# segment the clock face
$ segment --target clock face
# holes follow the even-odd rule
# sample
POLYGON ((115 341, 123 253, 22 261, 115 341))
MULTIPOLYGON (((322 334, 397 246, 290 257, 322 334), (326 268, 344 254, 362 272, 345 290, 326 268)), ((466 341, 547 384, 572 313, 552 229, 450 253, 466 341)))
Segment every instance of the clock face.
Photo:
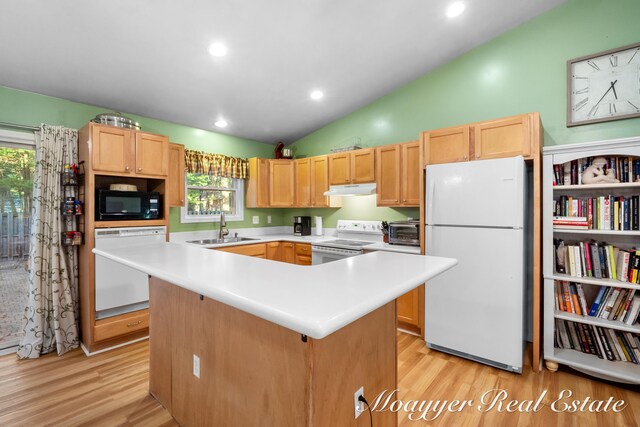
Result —
POLYGON ((613 120, 623 118, 640 117, 640 44, 575 60, 568 62, 569 79, 568 84, 568 126, 613 120))

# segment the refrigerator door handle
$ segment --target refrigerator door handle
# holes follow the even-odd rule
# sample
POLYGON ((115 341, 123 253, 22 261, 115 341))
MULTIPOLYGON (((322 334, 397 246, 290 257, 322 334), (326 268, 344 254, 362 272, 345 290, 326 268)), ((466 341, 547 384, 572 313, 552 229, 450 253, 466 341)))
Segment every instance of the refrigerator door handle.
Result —
POLYGON ((429 224, 433 222, 433 200, 435 193, 435 184, 436 184, 435 180, 432 180, 429 184, 429 190, 427 196, 427 206, 426 223, 429 224))

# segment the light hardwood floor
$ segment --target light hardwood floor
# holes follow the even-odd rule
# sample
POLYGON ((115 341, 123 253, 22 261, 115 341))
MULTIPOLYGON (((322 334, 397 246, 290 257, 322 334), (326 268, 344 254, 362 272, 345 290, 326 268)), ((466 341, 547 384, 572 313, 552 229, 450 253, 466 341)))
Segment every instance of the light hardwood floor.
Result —
MULTIPOLYGON (((513 374, 427 349, 423 340, 400 332, 398 346, 399 398, 406 402, 410 400, 473 400, 477 406, 483 393, 492 389, 506 389, 510 399, 535 400, 546 389, 547 395, 540 410, 535 413, 500 413, 496 408, 484 414, 475 408, 465 407, 460 413, 444 413, 432 421, 410 420, 405 412, 399 411, 399 426, 449 426, 453 425, 476 426, 640 426, 640 390, 633 386, 622 387, 595 380, 566 369, 553 374, 545 370, 538 374, 531 372, 528 362, 522 375, 513 374), (549 406, 563 389, 569 389, 581 400, 588 396, 593 399, 623 399, 628 403, 620 414, 568 413, 554 413, 549 406)), ((143 342, 87 358, 79 349, 61 357, 50 355, 31 361, 18 361, 14 355, 0 357, 0 426, 75 426, 79 425, 96 426, 172 426, 177 425, 170 416, 148 393, 148 342, 143 342)), ((367 413, 362 415, 360 425, 368 425, 367 413)), ((366 396, 373 405, 375 396, 366 396)))

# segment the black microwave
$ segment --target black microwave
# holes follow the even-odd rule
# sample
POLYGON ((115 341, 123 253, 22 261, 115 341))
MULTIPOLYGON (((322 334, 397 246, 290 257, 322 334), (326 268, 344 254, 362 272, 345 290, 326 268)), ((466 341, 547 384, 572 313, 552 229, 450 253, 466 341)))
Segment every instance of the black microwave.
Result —
POLYGON ((155 219, 160 218, 161 204, 160 194, 156 192, 113 191, 115 190, 98 189, 96 192, 96 201, 95 220, 138 220, 155 219))

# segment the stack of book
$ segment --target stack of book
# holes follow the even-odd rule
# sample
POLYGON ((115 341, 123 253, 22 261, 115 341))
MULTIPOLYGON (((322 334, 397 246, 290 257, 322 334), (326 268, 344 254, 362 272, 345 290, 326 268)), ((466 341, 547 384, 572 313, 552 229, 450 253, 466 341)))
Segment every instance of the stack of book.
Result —
POLYGON ((608 230, 640 230, 640 196, 611 196, 613 195, 585 198, 577 198, 563 195, 553 201, 554 217, 554 228, 558 228, 556 225, 556 219, 564 221, 573 221, 577 218, 587 222, 589 229, 608 230))
POLYGON ((553 221, 553 225, 554 229, 564 229, 568 230, 589 229, 590 225, 586 217, 572 216, 554 216, 553 221))
POLYGON ((567 244, 561 239, 554 239, 555 253, 555 272, 576 277, 593 277, 599 279, 614 279, 624 282, 640 284, 640 249, 626 250, 604 243, 598 243, 592 240, 573 244, 567 244))
MULTIPOLYGON (((640 182, 640 158, 629 156, 614 156, 605 158, 607 161, 606 168, 611 176, 624 183, 640 182)), ((582 174, 586 168, 592 164, 594 157, 589 157, 568 162, 564 164, 554 165, 554 180, 553 185, 582 185, 582 174)))
POLYGON ((573 322, 561 319, 555 319, 556 324, 555 335, 555 348, 572 349, 580 351, 587 354, 591 354, 595 355, 601 359, 606 359, 610 361, 617 361, 630 362, 636 364, 640 364, 640 337, 636 334, 581 323, 573 322))
MULTIPOLYGON (((563 281, 556 281, 554 285, 555 289, 555 306, 556 310, 579 315, 585 317, 592 317, 621 322, 628 325, 633 325, 639 321, 640 305, 640 293, 633 289, 627 289, 608 286, 600 286, 595 298, 587 296, 590 292, 585 292, 585 288, 592 288, 578 283, 563 281)), ((594 289, 598 289, 597 285, 594 289)))

